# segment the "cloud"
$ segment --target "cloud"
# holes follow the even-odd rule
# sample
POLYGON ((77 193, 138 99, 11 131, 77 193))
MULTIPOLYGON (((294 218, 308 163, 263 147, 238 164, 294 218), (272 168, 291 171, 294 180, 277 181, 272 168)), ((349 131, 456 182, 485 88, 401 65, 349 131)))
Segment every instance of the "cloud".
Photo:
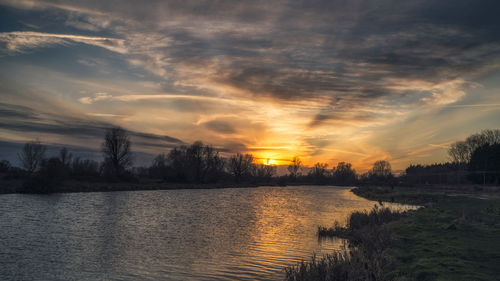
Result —
MULTIPOLYGON (((223 0, 215 4, 202 1, 198 3, 177 1, 140 7, 132 2, 125 2, 117 9, 91 2, 84 4, 73 3, 64 5, 43 1, 32 3, 28 1, 16 4, 28 8, 66 10, 70 19, 104 28, 124 39, 63 37, 54 33, 47 38, 36 34, 10 41, 11 49, 20 50, 22 46, 45 46, 51 44, 61 44, 60 40, 82 42, 129 54, 127 61, 132 66, 141 67, 169 81, 173 87, 181 85, 214 91, 229 90, 232 95, 253 95, 257 98, 265 96, 283 100, 327 99, 345 97, 368 102, 382 98, 394 100, 404 99, 409 93, 397 89, 387 81, 382 85, 379 81, 389 77, 413 81, 430 81, 434 83, 450 83, 483 67, 499 45, 499 41, 496 37, 495 20, 483 21, 483 15, 490 15, 489 9, 464 9, 466 1, 459 5, 448 1, 438 4, 427 1, 415 1, 410 4, 381 1, 376 5, 368 5, 360 1, 353 1, 339 9, 339 1, 320 1, 314 5, 285 1, 281 1, 271 6, 264 2, 235 4, 223 0), (135 23, 120 21, 120 18, 127 18, 135 23), (440 12, 449 16, 442 18, 440 12)), ((417 99, 434 100, 444 104, 460 99, 466 92, 434 92, 431 98, 428 93, 413 91, 417 99)), ((358 103, 352 102, 349 107, 356 107, 358 103)))
POLYGON ((456 79, 458 80, 448 81, 438 85, 432 88, 430 96, 420 99, 424 102, 431 105, 445 105, 457 102, 458 101, 463 98, 466 94, 465 90, 466 82, 461 79, 456 79))
MULTIPOLYGON (((245 147, 267 147, 277 143, 271 136, 285 140, 287 149, 308 149, 309 153, 333 153, 327 138, 324 146, 305 143, 308 148, 298 146, 304 144, 302 134, 310 134, 313 139, 318 139, 332 131, 357 131, 364 133, 399 122, 403 123, 425 109, 454 108, 460 102, 468 102, 476 80, 498 70, 500 63, 500 18, 494 15, 500 6, 496 1, 448 0, 440 1, 422 0, 408 1, 382 0, 374 2, 361 0, 343 1, 275 1, 271 4, 266 1, 151 1, 146 5, 132 1, 121 1, 119 5, 93 0, 81 2, 23 1, 2 1, 3 5, 31 11, 30 16, 19 12, 21 20, 35 24, 40 32, 18 31, 0 33, 0 41, 8 52, 18 54, 43 47, 58 46, 73 47, 76 43, 97 46, 122 55, 111 58, 87 50, 84 57, 95 57, 106 62, 110 75, 98 77, 93 73, 79 79, 86 82, 77 85, 93 95, 73 96, 79 107, 92 112, 119 115, 134 106, 138 112, 175 113, 167 118, 168 125, 148 123, 148 130, 161 131, 168 126, 193 130, 203 128, 203 133, 216 135, 227 142, 244 143, 245 147), (97 80, 122 81, 131 77, 152 80, 161 85, 153 89, 129 88, 129 84, 108 88, 95 86, 97 80), (262 135, 258 128, 252 129, 251 124, 266 124, 266 133, 262 135), (121 107, 115 112, 103 110, 112 103, 121 107), (258 144, 249 141, 256 133, 263 141, 258 144), (217 118, 222 114, 239 116, 239 118, 217 118), (46 17, 41 24, 36 18, 46 17)), ((79 57, 76 61, 101 70, 105 67, 79 57)), ((9 25, 3 30, 23 30, 30 27, 9 25)), ((386 157, 386 151, 378 151, 374 155, 386 157)), ((197 132, 190 131, 185 134, 197 138, 197 132)), ((14 116, 20 113, 3 111, 14 116)), ((487 102, 477 100, 478 106, 487 102)), ((23 119, 35 118, 28 114, 23 119)))
POLYGON ((77 35, 47 33, 23 31, 18 31, 16 32, 8 32, 0 33, 0 42, 6 43, 6 48, 9 52, 16 53, 23 53, 30 49, 51 46, 49 45, 64 44, 68 44, 72 42, 83 43, 89 45, 97 46, 111 51, 123 54, 128 52, 124 44, 124 40, 120 39, 105 37, 97 37, 77 35))
POLYGON ((312 128, 329 123, 335 122, 339 123, 343 126, 349 126, 356 125, 364 123, 373 123, 377 117, 372 114, 360 112, 360 113, 346 111, 342 112, 332 112, 328 113, 324 112, 316 115, 310 123, 308 127, 312 128))
POLYGON ((232 134, 236 132, 232 125, 223 121, 214 120, 201 124, 204 126, 213 131, 224 134, 232 134))
POLYGON ((103 100, 109 100, 113 98, 113 96, 108 94, 109 93, 101 92, 97 92, 99 93, 95 93, 93 97, 83 97, 78 99, 79 102, 85 104, 90 104, 103 100))
MULTIPOLYGON (((31 107, 5 103, 0 103, 0 129, 4 130, 28 133, 34 133, 38 135, 56 135, 79 140, 82 145, 88 145, 85 140, 100 140, 104 135, 105 129, 116 126, 117 125, 84 116, 72 115, 66 115, 63 113, 51 113, 38 110, 31 107)), ((173 147, 185 143, 179 139, 165 135, 161 135, 128 130, 133 139, 141 143, 143 147, 152 146, 159 146, 167 148, 173 147)))

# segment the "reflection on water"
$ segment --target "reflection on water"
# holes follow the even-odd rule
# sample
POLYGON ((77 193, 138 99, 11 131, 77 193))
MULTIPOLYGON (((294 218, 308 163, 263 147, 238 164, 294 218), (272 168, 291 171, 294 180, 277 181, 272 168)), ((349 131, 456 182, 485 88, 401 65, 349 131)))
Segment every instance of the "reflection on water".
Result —
POLYGON ((297 186, 293 187, 270 187, 227 189, 148 191, 100 193, 83 193, 48 195, 24 195, 16 194, 0 196, 0 280, 210 280, 280 280, 283 276, 283 268, 310 257, 313 252, 320 255, 340 248, 343 242, 339 239, 317 241, 317 225, 331 226, 335 220, 344 221, 353 210, 372 209, 374 202, 357 197, 344 188, 330 187, 297 186))

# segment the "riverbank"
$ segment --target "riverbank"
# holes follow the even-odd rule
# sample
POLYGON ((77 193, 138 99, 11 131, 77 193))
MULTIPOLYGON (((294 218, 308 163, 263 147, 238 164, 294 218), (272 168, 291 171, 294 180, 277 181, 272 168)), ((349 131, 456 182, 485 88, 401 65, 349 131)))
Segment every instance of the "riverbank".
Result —
MULTIPOLYGON (((366 274, 368 280, 496 280, 500 274, 500 203, 499 194, 496 187, 479 193, 473 189, 453 188, 434 189, 375 187, 360 187, 352 190, 353 193, 371 200, 420 205, 424 207, 417 210, 409 211, 396 220, 391 220, 382 224, 373 224, 369 214, 365 215, 364 226, 358 226, 359 232, 363 234, 361 240, 353 241, 353 237, 349 237, 354 254, 353 258, 334 259, 330 256, 322 260, 317 260, 297 266, 287 280, 327 280, 328 276, 338 276, 339 268, 345 273, 339 280, 355 280, 353 273, 358 270, 354 267, 350 271, 348 265, 355 263, 370 268, 371 272, 366 274)), ((346 233, 337 227, 331 233, 346 233)))
MULTIPOLYGON (((204 184, 177 183, 154 181, 128 182, 116 182, 94 181, 85 181, 67 180, 51 187, 51 193, 65 193, 88 192, 101 192, 124 191, 158 190, 192 189, 204 189, 227 188, 255 187, 263 185, 262 184, 240 183, 226 182, 228 183, 204 184)), ((25 181, 21 180, 0 180, 0 194, 25 193, 23 185, 25 181)))
POLYGON ((500 198, 496 187, 486 188, 480 191, 447 188, 431 190, 427 189, 399 188, 394 189, 366 187, 353 189, 353 193, 368 199, 422 205, 426 207, 411 212, 389 226, 393 234, 394 243, 387 252, 399 262, 398 273, 410 273, 417 280, 494 280, 500 276, 500 223, 500 198))

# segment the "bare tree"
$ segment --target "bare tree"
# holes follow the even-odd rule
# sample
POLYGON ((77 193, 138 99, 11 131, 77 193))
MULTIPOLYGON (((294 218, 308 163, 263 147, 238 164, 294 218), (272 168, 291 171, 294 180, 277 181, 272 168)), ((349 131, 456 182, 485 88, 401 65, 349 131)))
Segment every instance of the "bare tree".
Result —
POLYGON ((221 179, 222 175, 224 172, 224 160, 216 149, 209 145, 204 145, 201 141, 197 141, 189 146, 181 146, 172 149, 167 156, 168 164, 170 171, 170 177, 177 181, 187 181, 200 183, 211 182, 216 182, 221 179))
POLYGON ((206 145, 203 150, 204 160, 204 168, 202 172, 202 181, 213 182, 219 181, 224 171, 224 159, 220 156, 218 151, 213 148, 212 146, 206 145))
POLYGON ((302 162, 299 157, 295 156, 291 161, 291 163, 287 168, 290 174, 290 177, 295 179, 296 177, 300 175, 300 171, 302 166, 302 162))
POLYGON ((448 153, 454 163, 460 164, 462 165, 468 163, 470 158, 470 153, 469 148, 465 141, 459 141, 452 144, 451 145, 448 151, 448 153))
POLYGON ((351 163, 341 162, 339 162, 336 167, 332 170, 334 180, 336 183, 345 184, 351 184, 355 182, 357 178, 356 172, 352 167, 351 163))
POLYGON ((238 153, 234 155, 229 159, 229 167, 228 167, 230 172, 234 177, 237 182, 239 182, 242 177, 249 175, 252 171, 254 159, 253 155, 249 154, 242 154, 238 153))
POLYGON ((20 161, 23 168, 30 173, 30 174, 34 172, 39 168, 41 164, 45 154, 46 148, 39 140, 36 140, 31 142, 25 143, 20 153, 18 153, 18 157, 20 161))
POLYGON ((162 153, 155 157, 152 164, 149 168, 149 176, 155 178, 161 178, 166 179, 168 175, 167 176, 168 166, 168 159, 166 154, 162 153))
POLYGON ((128 133, 123 129, 119 127, 109 128, 106 132, 104 141, 102 144, 102 151, 106 167, 110 168, 113 175, 117 176, 127 168, 132 165, 132 159, 131 144, 128 133))
POLYGON ((452 144, 449 149, 448 153, 454 163, 460 164, 462 168, 469 163, 472 155, 475 150, 486 145, 494 145, 500 143, 500 130, 496 129, 494 130, 483 130, 482 132, 471 135, 463 141, 458 141, 452 144))
POLYGON ((0 163, 0 173, 4 173, 9 171, 11 169, 11 165, 9 161, 7 160, 1 160, 0 163))
POLYGON ((70 164, 72 159, 72 154, 68 152, 67 148, 65 147, 64 147, 60 150, 59 155, 59 159, 64 166, 68 166, 68 168, 70 164))
POLYGON ((277 167, 276 165, 266 164, 258 164, 260 165, 255 165, 253 170, 252 172, 254 177, 259 179, 262 180, 269 182, 276 173, 277 171, 277 167))
POLYGON ((315 164, 311 170, 310 169, 309 175, 315 179, 320 179, 325 177, 327 173, 327 169, 328 165, 327 163, 319 163, 319 162, 315 164))
POLYGON ((493 130, 489 129, 485 130, 484 129, 481 133, 485 138, 487 142, 491 145, 498 144, 500 144, 500 130, 498 129, 493 130))
POLYGON ((375 162, 371 171, 371 174, 374 175, 383 177, 387 177, 391 175, 392 175, 392 173, 391 166, 389 162, 385 160, 380 160, 375 162))

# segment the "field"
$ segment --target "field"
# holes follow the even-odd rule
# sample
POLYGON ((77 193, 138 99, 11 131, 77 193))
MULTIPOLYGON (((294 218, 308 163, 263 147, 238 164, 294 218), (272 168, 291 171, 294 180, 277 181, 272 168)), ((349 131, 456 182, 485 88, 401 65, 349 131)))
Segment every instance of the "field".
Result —
MULTIPOLYGON (((495 187, 479 191, 475 188, 419 188, 359 187, 352 190, 357 195, 381 202, 396 202, 424 206, 417 210, 410 211, 398 217, 383 209, 375 210, 369 213, 353 213, 346 227, 342 229, 338 224, 331 228, 319 228, 319 236, 345 236, 350 242, 350 247, 340 254, 341 259, 330 256, 322 259, 318 258, 288 269, 287 280, 326 280, 335 275, 338 280, 499 280, 500 272, 500 210, 500 199, 495 187), (359 279, 358 271, 364 271, 364 277, 359 279), (355 254, 349 258, 348 252, 355 254)), ((338 253, 332 256, 339 257, 338 253)))

